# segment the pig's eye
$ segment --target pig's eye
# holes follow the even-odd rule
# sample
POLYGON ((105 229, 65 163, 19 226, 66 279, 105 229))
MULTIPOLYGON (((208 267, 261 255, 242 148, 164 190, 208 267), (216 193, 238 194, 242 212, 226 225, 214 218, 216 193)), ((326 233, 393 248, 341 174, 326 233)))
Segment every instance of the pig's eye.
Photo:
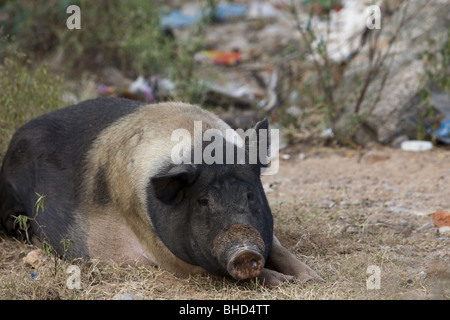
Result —
POLYGON ((247 199, 249 200, 253 200, 254 198, 254 193, 252 192, 248 192, 247 195, 247 199))
POLYGON ((207 198, 199 198, 198 200, 198 204, 201 206, 206 206, 210 203, 209 202, 207 198))

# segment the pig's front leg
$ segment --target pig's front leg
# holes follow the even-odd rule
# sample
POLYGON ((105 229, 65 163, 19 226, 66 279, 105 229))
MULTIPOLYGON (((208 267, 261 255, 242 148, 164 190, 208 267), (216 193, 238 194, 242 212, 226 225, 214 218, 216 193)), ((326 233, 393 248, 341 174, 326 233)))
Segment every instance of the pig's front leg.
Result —
POLYGON ((283 282, 297 279, 301 281, 316 280, 323 280, 319 275, 305 264, 297 259, 295 256, 282 246, 278 239, 274 235, 272 247, 268 261, 271 268, 264 268, 261 272, 258 278, 265 286, 277 286, 282 284, 283 282))

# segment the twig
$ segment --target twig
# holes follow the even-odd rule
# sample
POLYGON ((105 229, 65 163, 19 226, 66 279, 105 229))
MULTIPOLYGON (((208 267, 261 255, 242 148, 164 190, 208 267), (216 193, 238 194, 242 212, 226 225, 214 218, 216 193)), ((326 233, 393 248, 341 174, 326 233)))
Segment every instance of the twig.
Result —
MULTIPOLYGON (((333 95, 331 89, 330 91, 330 86, 328 86, 324 76, 323 71, 314 54, 313 56, 313 62, 314 66, 318 73, 319 82, 324 92, 326 101, 331 109, 335 111, 335 105, 333 95)), ((291 10, 293 17, 294 15, 295 22, 297 29, 300 33, 309 52, 313 53, 315 51, 312 47, 312 42, 307 35, 303 29, 299 20, 298 16, 298 12, 296 7, 293 1, 291 1, 291 10)), ((325 53, 325 63, 326 61, 326 55, 325 53)))
MULTIPOLYGON (((22 215, 16 216, 14 222, 19 224, 19 228, 25 231, 26 237, 28 242, 30 242, 28 231, 30 225, 26 222, 33 221, 36 225, 41 234, 43 239, 42 246, 45 252, 50 259, 53 255, 54 265, 54 269, 55 275, 57 274, 58 260, 58 254, 54 247, 51 244, 49 240, 50 239, 45 232, 43 226, 37 221, 37 217, 40 210, 44 211, 44 203, 45 195, 41 195, 37 192, 36 194, 38 198, 35 203, 36 212, 34 217, 30 217, 22 215)), ((72 240, 63 239, 62 243, 64 251, 64 256, 69 246, 72 242, 72 240)))

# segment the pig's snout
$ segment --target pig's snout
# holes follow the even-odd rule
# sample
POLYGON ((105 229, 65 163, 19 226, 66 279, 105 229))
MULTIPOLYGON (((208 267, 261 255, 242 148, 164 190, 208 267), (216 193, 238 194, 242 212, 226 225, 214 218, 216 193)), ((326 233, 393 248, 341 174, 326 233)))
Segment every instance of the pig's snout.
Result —
POLYGON ((227 265, 227 270, 230 275, 237 280, 240 280, 257 277, 260 273, 264 265, 264 260, 263 256, 254 250, 248 249, 241 249, 234 254, 230 259, 227 265))
POLYGON ((216 257, 221 266, 236 280, 240 280, 257 277, 263 269, 265 262, 263 255, 265 250, 265 244, 259 232, 254 228, 250 226, 242 224, 233 224, 231 227, 225 230, 218 235, 215 240, 212 252, 214 257, 216 257))

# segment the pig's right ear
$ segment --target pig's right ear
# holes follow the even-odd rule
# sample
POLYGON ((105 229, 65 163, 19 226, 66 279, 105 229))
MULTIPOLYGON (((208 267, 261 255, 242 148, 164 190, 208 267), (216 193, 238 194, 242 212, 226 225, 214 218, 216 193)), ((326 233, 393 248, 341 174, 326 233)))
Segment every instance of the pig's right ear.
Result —
POLYGON ((155 176, 151 178, 151 184, 156 198, 167 204, 175 204, 182 200, 185 189, 194 183, 198 176, 198 172, 194 164, 181 164, 172 168, 166 173, 155 176))

